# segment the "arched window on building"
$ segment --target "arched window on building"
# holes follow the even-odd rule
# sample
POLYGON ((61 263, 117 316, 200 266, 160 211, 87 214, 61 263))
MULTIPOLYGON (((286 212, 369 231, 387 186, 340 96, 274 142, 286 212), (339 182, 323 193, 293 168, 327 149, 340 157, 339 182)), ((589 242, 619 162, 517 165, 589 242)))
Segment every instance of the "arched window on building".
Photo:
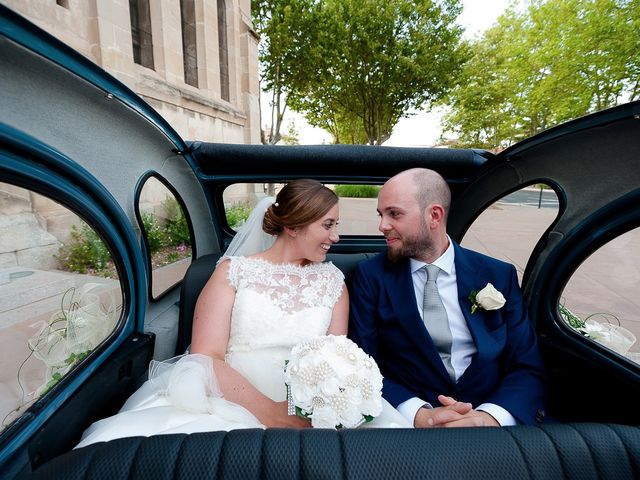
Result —
POLYGON ((229 91, 229 77, 228 54, 227 28, 226 13, 226 7, 225 0, 217 0, 218 18, 219 55, 220 71, 221 98, 228 101, 230 100, 229 91))
POLYGON ((184 78, 185 83, 198 88, 198 74, 197 57, 196 34, 195 4, 194 0, 180 0, 180 4, 182 31, 184 78))
POLYGON ((149 0, 129 0, 130 15, 134 62, 148 68, 154 69, 153 48, 151 22, 150 13, 149 0))

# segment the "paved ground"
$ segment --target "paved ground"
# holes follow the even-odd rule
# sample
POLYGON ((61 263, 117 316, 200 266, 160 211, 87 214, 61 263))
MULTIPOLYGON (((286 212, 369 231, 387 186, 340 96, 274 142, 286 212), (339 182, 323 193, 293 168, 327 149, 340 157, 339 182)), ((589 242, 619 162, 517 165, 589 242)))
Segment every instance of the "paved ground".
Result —
MULTIPOLYGON (((45 271, 22 267, 0 268, 2 276, 0 283, 0 370, 0 427, 6 414, 18 405, 33 398, 32 392, 39 388, 47 380, 44 363, 32 355, 28 346, 28 340, 33 337, 53 314, 59 312, 63 294, 73 287, 78 291, 81 286, 89 282, 104 284, 102 304, 111 304, 107 291, 111 291, 114 296, 114 305, 122 305, 120 287, 117 281, 103 278, 60 271, 45 271)), ((153 286, 156 295, 182 279, 190 261, 186 259, 155 270, 153 286)))
POLYGON ((549 208, 558 209, 558 199, 556 194, 554 191, 546 189, 542 190, 534 188, 525 188, 512 193, 504 197, 500 201, 501 203, 514 204, 525 206, 530 206, 544 208, 549 208))

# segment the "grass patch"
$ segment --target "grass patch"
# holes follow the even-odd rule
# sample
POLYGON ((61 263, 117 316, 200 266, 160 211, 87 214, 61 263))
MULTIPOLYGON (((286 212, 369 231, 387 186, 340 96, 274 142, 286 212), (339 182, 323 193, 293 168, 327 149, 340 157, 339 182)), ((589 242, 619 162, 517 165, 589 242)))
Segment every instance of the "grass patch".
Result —
POLYGON ((362 198, 377 198, 379 191, 381 187, 372 185, 337 185, 334 187, 334 191, 339 197, 362 198))

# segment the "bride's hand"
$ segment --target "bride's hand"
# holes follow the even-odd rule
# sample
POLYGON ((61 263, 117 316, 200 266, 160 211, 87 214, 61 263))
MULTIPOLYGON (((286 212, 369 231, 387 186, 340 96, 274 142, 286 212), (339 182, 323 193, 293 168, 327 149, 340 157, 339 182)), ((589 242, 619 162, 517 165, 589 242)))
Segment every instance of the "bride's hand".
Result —
POLYGON ((274 402, 275 406, 274 413, 266 424, 267 427, 274 428, 310 428, 311 424, 310 421, 296 415, 288 415, 287 401, 283 401, 281 402, 274 402))

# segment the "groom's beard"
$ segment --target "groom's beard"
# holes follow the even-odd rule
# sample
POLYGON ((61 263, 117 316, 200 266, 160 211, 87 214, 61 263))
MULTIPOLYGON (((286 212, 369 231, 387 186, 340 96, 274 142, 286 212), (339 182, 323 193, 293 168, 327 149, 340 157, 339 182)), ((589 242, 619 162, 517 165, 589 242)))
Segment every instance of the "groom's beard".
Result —
POLYGON ((405 236, 401 237, 401 245, 397 247, 388 246, 387 253, 388 259, 392 262, 397 262, 405 258, 414 258, 421 257, 424 253, 433 249, 433 243, 431 234, 424 220, 421 220, 418 232, 411 236, 405 236))

